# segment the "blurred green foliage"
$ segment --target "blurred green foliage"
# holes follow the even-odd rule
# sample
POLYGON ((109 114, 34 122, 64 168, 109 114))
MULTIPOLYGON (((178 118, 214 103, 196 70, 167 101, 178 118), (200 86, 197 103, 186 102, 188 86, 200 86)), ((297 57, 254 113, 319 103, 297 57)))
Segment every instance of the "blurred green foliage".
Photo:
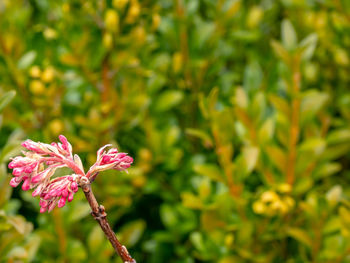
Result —
POLYGON ((209 262, 350 262, 350 165, 350 95, 349 90, 350 2, 346 0, 248 0, 182 0, 164 1, 116 0, 98 1, 0 0, 0 7, 0 148, 0 262, 119 262, 107 240, 90 215, 89 207, 81 192, 70 205, 49 214, 39 214, 38 200, 31 197, 31 193, 11 188, 8 184, 10 177, 6 168, 9 158, 20 152, 20 141, 26 138, 50 143, 62 133, 72 142, 75 152, 83 156, 86 167, 94 162, 95 152, 103 144, 112 142, 135 158, 135 163, 128 173, 107 172, 99 176, 93 186, 98 200, 105 206, 111 223, 118 236, 138 262, 172 262, 176 263, 209 262))

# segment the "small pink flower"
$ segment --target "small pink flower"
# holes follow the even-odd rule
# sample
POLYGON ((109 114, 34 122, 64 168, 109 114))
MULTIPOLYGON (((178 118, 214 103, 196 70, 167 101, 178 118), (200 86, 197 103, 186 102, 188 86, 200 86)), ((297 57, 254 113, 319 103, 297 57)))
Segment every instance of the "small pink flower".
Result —
POLYGON ((98 150, 97 155, 97 159, 95 163, 90 169, 87 174, 87 176, 92 175, 105 170, 113 169, 121 171, 126 169, 130 167, 133 161, 133 158, 127 155, 127 153, 123 153, 119 152, 116 148, 112 148, 107 151, 107 152, 103 150, 110 145, 105 145, 98 150))
POLYGON ((23 156, 18 156, 12 159, 8 166, 12 170, 13 177, 10 182, 11 187, 16 187, 23 181, 22 188, 24 190, 34 189, 32 196, 40 196, 40 212, 51 211, 57 206, 62 208, 66 203, 66 201, 71 202, 75 194, 78 190, 78 186, 82 177, 88 180, 101 171, 109 169, 124 170, 130 167, 133 159, 125 153, 119 153, 116 148, 112 148, 106 152, 104 150, 108 145, 101 147, 97 153, 97 162, 92 166, 87 174, 85 174, 80 157, 72 154, 72 147, 64 135, 59 136, 60 143, 55 142, 48 144, 26 140, 21 144, 29 151, 23 152, 23 156), (56 170, 63 167, 67 167, 74 171, 74 174, 60 177, 52 178, 56 170))

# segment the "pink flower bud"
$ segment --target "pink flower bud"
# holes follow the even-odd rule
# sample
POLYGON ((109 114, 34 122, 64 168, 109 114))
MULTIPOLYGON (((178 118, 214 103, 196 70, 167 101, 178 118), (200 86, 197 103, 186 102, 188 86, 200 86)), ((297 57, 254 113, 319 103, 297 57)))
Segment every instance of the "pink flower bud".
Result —
POLYGON ((26 141, 22 143, 22 146, 28 149, 29 150, 39 154, 44 154, 45 152, 40 146, 40 144, 32 141, 30 140, 26 140, 26 141))
POLYGON ((42 178, 41 175, 36 175, 38 176, 35 176, 31 178, 31 182, 34 184, 36 184, 40 182, 42 178))
POLYGON ((48 206, 48 202, 44 200, 40 200, 39 203, 40 206, 43 207, 47 207, 48 206))
POLYGON ((66 198, 68 195, 68 191, 67 190, 63 190, 61 193, 62 197, 66 198))
POLYGON ((48 207, 48 212, 51 212, 56 206, 57 202, 51 202, 48 207))
POLYGON ((25 191, 29 190, 30 188, 30 184, 29 179, 25 179, 22 185, 22 189, 25 191))
POLYGON ((72 182, 71 184, 71 188, 73 192, 77 192, 78 190, 78 184, 76 182, 72 182))
POLYGON ((59 209, 60 208, 64 206, 65 206, 66 200, 66 199, 67 198, 63 197, 59 200, 58 205, 59 209))
POLYGON ((12 174, 15 176, 20 176, 23 172, 23 168, 14 168, 12 174))
POLYGON ((111 160, 112 156, 109 156, 105 155, 107 156, 103 156, 101 163, 101 164, 105 164, 109 162, 111 160))
POLYGON ((59 139, 62 143, 62 145, 64 150, 68 151, 69 147, 67 146, 69 145, 68 141, 65 136, 61 135, 59 135, 59 139))
POLYGON ((48 200, 52 198, 53 197, 49 194, 45 194, 43 197, 44 200, 48 200))
POLYGON ((47 207, 41 207, 40 209, 40 213, 43 213, 47 211, 47 207))
POLYGON ((13 187, 17 187, 21 181, 20 179, 19 182, 17 177, 14 178, 13 177, 10 181, 10 185, 13 187))
POLYGON ((68 196, 68 201, 71 202, 73 200, 74 196, 74 195, 71 191, 68 196))

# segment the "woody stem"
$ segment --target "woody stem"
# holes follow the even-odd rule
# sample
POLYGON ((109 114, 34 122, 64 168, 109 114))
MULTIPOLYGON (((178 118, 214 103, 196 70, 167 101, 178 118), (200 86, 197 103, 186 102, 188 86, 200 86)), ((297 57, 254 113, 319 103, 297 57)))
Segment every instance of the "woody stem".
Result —
POLYGON ((117 238, 108 221, 106 215, 105 208, 101 205, 99 205, 92 191, 91 184, 90 182, 81 181, 80 185, 90 206, 92 210, 91 214, 98 222, 101 228, 108 239, 117 253, 123 261, 125 263, 137 263, 130 255, 126 247, 121 244, 117 238))

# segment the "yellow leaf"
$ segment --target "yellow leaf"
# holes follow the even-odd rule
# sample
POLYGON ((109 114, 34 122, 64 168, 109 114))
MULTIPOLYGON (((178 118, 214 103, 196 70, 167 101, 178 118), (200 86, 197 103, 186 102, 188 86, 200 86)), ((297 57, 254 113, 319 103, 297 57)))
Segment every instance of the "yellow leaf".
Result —
POLYGON ((183 205, 183 206, 194 209, 201 209, 203 208, 203 204, 200 198, 189 192, 183 192, 182 194, 181 192, 181 197, 183 205))

